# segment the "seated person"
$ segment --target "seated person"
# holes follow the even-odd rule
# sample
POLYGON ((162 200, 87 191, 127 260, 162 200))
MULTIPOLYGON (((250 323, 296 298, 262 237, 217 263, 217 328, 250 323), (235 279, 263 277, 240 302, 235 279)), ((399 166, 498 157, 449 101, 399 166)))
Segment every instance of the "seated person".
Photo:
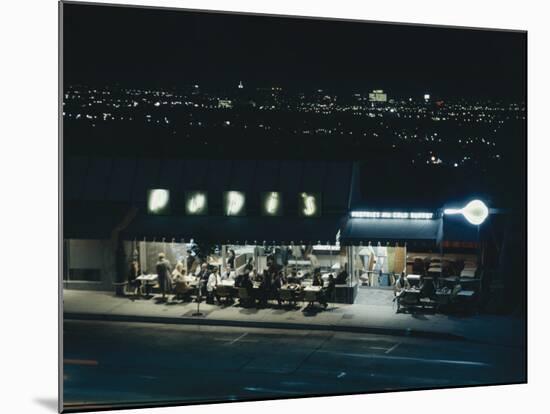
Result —
POLYGON ((250 279, 249 275, 246 272, 243 276, 242 274, 242 280, 240 284, 240 288, 244 288, 247 290, 248 298, 244 304, 242 299, 239 301, 241 305, 246 306, 247 306, 254 303, 255 301, 253 285, 253 283, 250 279))
POLYGON ((240 287, 246 288, 247 289, 249 294, 253 293, 252 292, 253 287, 253 283, 250 278, 248 274, 245 273, 243 276, 242 281, 240 285, 240 287))
POLYGON ((229 269, 227 268, 223 268, 220 275, 221 280, 228 280, 230 277, 230 273, 231 273, 229 269))
POLYGON ((336 283, 335 279, 333 275, 334 274, 330 274, 328 278, 328 282, 327 286, 322 289, 321 302, 324 307, 328 307, 328 301, 332 298, 334 291, 336 283))
POLYGON ((183 265, 180 261, 178 261, 172 272, 171 276, 173 283, 177 280, 182 280, 184 275, 185 275, 185 269, 183 265))
POLYGON ((245 274, 241 272, 240 274, 235 277, 235 282, 234 286, 237 287, 241 287, 244 279, 245 274))
POLYGON ((173 300, 184 299, 182 300, 189 299, 192 291, 193 290, 190 285, 185 279, 185 273, 186 275, 185 269, 181 269, 181 272, 175 275, 176 269, 172 274, 172 278, 174 286, 174 294, 173 300))
POLYGON ((423 298, 430 298, 430 299, 434 298, 435 294, 435 289, 433 281, 430 279, 423 279, 420 286, 420 297, 423 298))
POLYGON ((297 272, 293 270, 288 278, 288 283, 290 283, 294 284, 299 282, 297 276, 297 272))
POLYGON ((399 276, 395 283, 394 288, 394 296, 398 296, 406 289, 410 288, 410 285, 408 281, 405 276, 405 272, 402 272, 399 276))
POLYGON ((316 271, 314 274, 312 284, 314 286, 323 286, 323 282, 322 281, 320 272, 316 271))
POLYGON ((263 305, 267 304, 267 302, 271 293, 272 285, 271 272, 267 271, 264 271, 264 274, 260 284, 259 294, 260 304, 264 304, 263 305))
POLYGON ((253 259, 254 258, 250 257, 247 262, 244 268, 244 270, 249 272, 253 270, 254 268, 253 263, 253 259))
POLYGON ((336 280, 336 284, 345 284, 347 283, 348 275, 347 271, 345 268, 337 275, 336 280))

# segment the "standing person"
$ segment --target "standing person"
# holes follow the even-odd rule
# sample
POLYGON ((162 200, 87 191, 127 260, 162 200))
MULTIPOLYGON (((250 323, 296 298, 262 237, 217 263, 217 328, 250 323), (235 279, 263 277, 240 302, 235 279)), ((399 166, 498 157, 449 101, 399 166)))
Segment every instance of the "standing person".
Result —
POLYGON ((260 305, 266 306, 271 293, 272 285, 272 272, 269 268, 263 271, 263 277, 260 284, 260 305))
POLYGON ((134 290, 134 294, 136 294, 141 285, 139 280, 137 280, 137 278, 140 274, 140 270, 138 260, 134 260, 130 263, 130 267, 128 275, 128 285, 132 287, 134 290))
MULTIPOLYGON (((207 303, 209 303, 213 304, 214 302, 214 296, 215 290, 218 284, 221 283, 221 279, 218 273, 218 272, 217 268, 213 268, 215 269, 210 273, 206 286, 207 294, 207 303)), ((219 303, 219 298, 218 301, 219 303)))
POLYGON ((279 271, 276 275, 273 281, 271 288, 271 296, 277 298, 277 299, 279 306, 281 305, 281 301, 279 291, 285 283, 283 273, 282 271, 279 271))
POLYGON ((235 268, 235 259, 236 255, 235 250, 231 249, 229 251, 229 256, 227 260, 228 265, 230 270, 235 268))
POLYGON ((162 293, 162 299, 165 300, 167 290, 170 290, 170 262, 165 258, 165 254, 161 252, 158 256, 158 260, 156 264, 156 273, 157 271, 159 285, 162 293))
POLYGON ((200 300, 200 296, 207 293, 207 289, 206 289, 210 273, 208 270, 208 266, 206 263, 202 263, 199 274, 198 275, 199 291, 197 300, 200 300))

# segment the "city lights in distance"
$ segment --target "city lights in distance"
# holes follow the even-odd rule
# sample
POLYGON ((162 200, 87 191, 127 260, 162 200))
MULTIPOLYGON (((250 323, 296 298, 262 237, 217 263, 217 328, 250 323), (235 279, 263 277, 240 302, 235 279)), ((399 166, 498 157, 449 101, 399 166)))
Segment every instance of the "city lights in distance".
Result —
POLYGON ((163 189, 153 189, 148 192, 147 208, 149 214, 165 214, 169 213, 169 208, 170 194, 169 190, 163 189))
POLYGON ((262 194, 262 199, 261 201, 263 214, 269 216, 280 216, 282 213, 282 197, 281 193, 277 192, 267 192, 262 194))
POLYGON ((243 192, 235 191, 229 191, 224 193, 224 208, 226 216, 239 216, 245 214, 245 195, 243 192))
POLYGON ((186 193, 186 197, 185 206, 186 214, 191 215, 202 215, 206 214, 208 209, 207 200, 207 192, 202 192, 197 191, 193 192, 186 193))
POLYGON ((299 201, 299 211, 300 215, 307 217, 314 217, 320 215, 320 194, 316 193, 304 193, 306 192, 300 194, 299 201))
POLYGON ((489 214, 489 210, 487 206, 480 200, 475 199, 471 201, 464 207, 460 209, 445 209, 443 214, 451 215, 458 214, 462 214, 466 219, 470 223, 474 225, 479 225, 483 223, 487 218, 489 214))
POLYGON ((368 211, 351 211, 351 218, 378 218, 401 219, 433 219, 433 213, 429 212, 390 212, 368 211))

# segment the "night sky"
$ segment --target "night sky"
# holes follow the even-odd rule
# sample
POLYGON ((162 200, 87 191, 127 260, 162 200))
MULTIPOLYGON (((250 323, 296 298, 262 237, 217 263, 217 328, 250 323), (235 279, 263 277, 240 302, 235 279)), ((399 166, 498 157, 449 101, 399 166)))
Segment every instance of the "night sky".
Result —
POLYGON ((323 88, 334 91, 364 92, 374 88, 388 89, 395 96, 428 92, 444 97, 485 98, 525 100, 525 71, 526 33, 512 32, 440 28, 288 18, 280 18, 121 7, 64 4, 64 66, 65 84, 119 85, 170 88, 201 82, 214 85, 235 84, 240 80, 256 86, 278 85, 292 89, 323 88))

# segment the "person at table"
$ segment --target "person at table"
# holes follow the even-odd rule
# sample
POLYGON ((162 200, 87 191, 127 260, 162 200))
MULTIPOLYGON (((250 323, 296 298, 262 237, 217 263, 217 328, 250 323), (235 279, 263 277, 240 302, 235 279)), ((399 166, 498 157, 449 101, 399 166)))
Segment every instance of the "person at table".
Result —
POLYGON ((134 260, 130 263, 130 267, 128 275, 128 285, 132 287, 134 289, 134 293, 138 293, 137 292, 141 285, 141 283, 137 278, 140 274, 140 270, 138 260, 134 260))
POLYGON ((221 280, 230 280, 231 278, 231 273, 230 269, 226 268, 223 268, 220 276, 221 280))
POLYGON ((158 260, 156 264, 156 270, 158 278, 158 281, 162 295, 162 299, 165 300, 166 298, 166 293, 171 290, 170 267, 171 269, 170 262, 165 258, 165 254, 162 252, 158 254, 158 260))
POLYGON ((321 299, 321 303, 326 309, 328 306, 328 302, 333 296, 334 291, 336 283, 336 281, 333 275, 334 274, 329 274, 327 286, 323 288, 322 289, 322 294, 320 298, 321 299))
POLYGON ((293 284, 298 283, 297 272, 294 270, 293 270, 288 278, 288 283, 292 283, 293 284))
POLYGON ((430 278, 422 278, 421 284, 420 287, 420 297, 423 298, 428 298, 433 299, 435 296, 435 287, 432 279, 430 278))
POLYGON ((272 273, 267 268, 263 273, 262 281, 260 282, 259 293, 260 305, 267 305, 268 300, 272 292, 272 273))
POLYGON ((250 272, 254 270, 253 262, 253 258, 251 256, 247 261, 247 262, 244 268, 245 271, 250 272))
POLYGON ((182 280, 185 273, 185 269, 183 263, 180 261, 178 261, 175 266, 174 269, 171 274, 172 282, 174 282, 177 280, 182 280))
POLYGON ((406 289, 410 288, 410 284, 405 276, 405 272, 401 272, 401 273, 395 283, 394 288, 394 296, 399 296, 406 289))
POLYGON ((312 284, 314 286, 322 286, 323 284, 320 272, 318 271, 317 270, 314 274, 312 284))
POLYGON ((347 282, 348 276, 347 269, 347 265, 345 265, 343 270, 337 275, 336 280, 336 284, 346 284, 347 282))
POLYGON ((172 273, 172 282, 174 286, 174 295, 173 300, 183 299, 184 300, 190 300, 191 288, 189 283, 186 279, 186 271, 182 263, 179 261, 172 273))
POLYGON ((285 283, 284 276, 282 271, 279 271, 275 276, 272 283, 271 288, 271 296, 277 298, 278 304, 281 305, 281 301, 279 291, 285 283))
POLYGON ((255 300, 254 294, 253 283, 248 274, 246 273, 245 273, 240 284, 240 287, 246 289, 249 297, 252 302, 253 304, 255 300))
MULTIPOLYGON (((217 268, 213 268, 215 269, 209 275, 206 287, 207 295, 207 303, 213 304, 214 300, 215 290, 218 284, 221 283, 221 279, 218 273, 218 272, 217 268)), ((219 303, 219 298, 218 301, 219 303)))

